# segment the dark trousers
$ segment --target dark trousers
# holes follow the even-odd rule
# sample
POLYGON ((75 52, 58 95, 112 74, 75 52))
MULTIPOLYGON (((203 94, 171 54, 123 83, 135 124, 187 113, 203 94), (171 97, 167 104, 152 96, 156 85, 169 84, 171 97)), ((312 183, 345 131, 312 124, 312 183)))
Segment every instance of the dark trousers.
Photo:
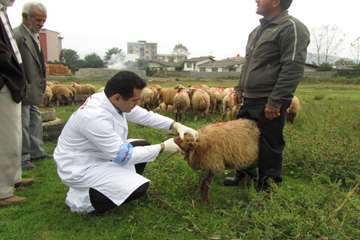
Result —
MULTIPOLYGON (((118 206, 103 194, 97 190, 90 187, 89 191, 90 201, 95 210, 93 213, 100 214, 110 210, 118 206)), ((142 184, 139 188, 138 188, 126 199, 124 203, 126 203, 137 199, 145 195, 147 190, 149 186, 149 182, 142 184)), ((146 163, 139 163, 141 164, 136 164, 135 167, 137 173, 142 175, 145 169, 146 163)), ((140 141, 135 141, 130 143, 134 146, 132 147, 141 146, 146 146, 151 144, 144 140, 138 140, 140 141)))
MULTIPOLYGON (((237 116, 239 118, 244 118, 256 121, 261 134, 260 138, 258 166, 259 184, 262 184, 266 178, 271 177, 276 182, 282 182, 282 171, 283 151, 285 146, 285 142, 283 136, 283 129, 285 125, 285 113, 291 102, 289 101, 283 104, 280 111, 280 116, 272 120, 266 119, 264 113, 265 106, 267 102, 268 98, 261 98, 253 99, 245 98, 244 103, 237 116)), ((252 176, 257 173, 253 169, 245 170, 252 176)))

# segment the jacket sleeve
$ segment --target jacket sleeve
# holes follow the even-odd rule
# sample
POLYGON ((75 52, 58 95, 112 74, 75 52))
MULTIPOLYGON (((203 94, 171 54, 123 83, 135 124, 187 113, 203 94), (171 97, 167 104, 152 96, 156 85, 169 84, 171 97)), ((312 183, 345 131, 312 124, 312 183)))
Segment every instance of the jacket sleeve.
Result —
POLYGON ((94 118, 88 120, 84 125, 82 130, 87 139, 100 151, 104 154, 104 159, 109 159, 109 160, 121 165, 132 164, 136 164, 142 162, 148 162, 154 160, 158 155, 160 151, 160 144, 155 145, 134 147, 129 143, 123 140, 116 132, 114 128, 114 124, 112 120, 104 117, 94 118))
POLYGON ((281 31, 279 37, 280 59, 280 63, 281 67, 277 81, 270 96, 268 100, 268 104, 275 107, 280 108, 282 104, 283 100, 290 100, 294 93, 300 81, 303 76, 305 63, 307 54, 307 48, 309 44, 310 40, 309 39, 310 35, 308 31, 305 26, 297 23, 294 20, 290 19, 290 24, 281 31))
POLYGON ((169 118, 145 109, 139 106, 137 106, 133 108, 131 112, 126 114, 126 118, 131 122, 137 123, 137 124, 141 125, 155 128, 165 130, 169 130, 169 129, 171 125, 174 121, 173 119, 169 118))
POLYGON ((17 68, 12 62, 12 51, 4 42, 0 40, 0 88, 7 82, 11 82, 15 79, 23 78, 23 75, 21 69, 17 68))

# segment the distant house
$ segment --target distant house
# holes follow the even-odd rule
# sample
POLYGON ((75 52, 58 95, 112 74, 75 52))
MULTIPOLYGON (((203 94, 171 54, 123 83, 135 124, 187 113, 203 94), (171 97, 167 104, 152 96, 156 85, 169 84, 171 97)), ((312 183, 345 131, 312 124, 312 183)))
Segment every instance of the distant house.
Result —
POLYGON ((160 61, 172 63, 183 63, 187 58, 187 56, 182 54, 158 54, 155 59, 160 61))
POLYGON ((304 71, 307 72, 316 72, 318 68, 318 66, 314 64, 310 64, 306 63, 305 66, 304 71))
POLYGON ((177 69, 181 69, 182 67, 183 62, 175 63, 167 62, 159 60, 150 60, 148 63, 148 68, 153 72, 167 72, 176 71, 177 69))
POLYGON ((212 62, 214 61, 214 57, 210 56, 204 56, 206 57, 201 57, 188 59, 184 61, 184 71, 191 71, 200 72, 200 70, 199 65, 207 63, 212 62))
POLYGON ((217 61, 210 62, 197 65, 200 71, 201 72, 241 72, 242 67, 245 61, 245 59, 240 57, 237 57, 233 58, 229 58, 217 61))
POLYGON ((41 48, 42 48, 44 54, 45 62, 49 62, 50 61, 52 62, 59 61, 62 48, 62 38, 59 32, 54 31, 50 30, 43 28, 45 29, 41 29, 39 36, 41 48))

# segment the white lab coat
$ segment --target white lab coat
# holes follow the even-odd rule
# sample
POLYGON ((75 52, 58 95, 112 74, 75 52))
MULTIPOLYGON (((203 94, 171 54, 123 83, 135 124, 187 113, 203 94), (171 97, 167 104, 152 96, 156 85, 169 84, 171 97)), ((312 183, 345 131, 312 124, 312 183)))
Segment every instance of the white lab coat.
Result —
POLYGON ((75 112, 71 116, 65 126, 59 138, 54 154, 58 174, 61 179, 69 188, 66 200, 66 204, 75 212, 90 212, 94 210, 90 202, 89 193, 89 188, 93 188, 100 192, 109 198, 118 206, 122 204, 130 194, 143 184, 150 180, 136 173, 134 165, 138 163, 153 161, 158 155, 161 148, 159 144, 147 146, 130 148, 128 137, 128 121, 147 126, 165 130, 169 129, 173 121, 172 119, 146 110, 138 106, 134 107, 130 113, 124 113, 120 114, 114 107, 106 96, 104 92, 91 95, 82 106, 75 112))

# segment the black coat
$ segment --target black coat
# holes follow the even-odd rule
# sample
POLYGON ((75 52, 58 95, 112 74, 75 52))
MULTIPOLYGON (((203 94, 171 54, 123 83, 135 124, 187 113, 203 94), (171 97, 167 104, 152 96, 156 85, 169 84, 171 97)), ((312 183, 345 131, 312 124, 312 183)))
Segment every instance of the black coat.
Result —
POLYGON ((18 61, 14 52, 12 48, 10 40, 5 29, 4 25, 0 19, 0 90, 6 85, 10 91, 12 96, 13 100, 17 103, 21 102, 25 95, 25 91, 26 87, 25 83, 25 79, 23 75, 22 65, 18 61))

